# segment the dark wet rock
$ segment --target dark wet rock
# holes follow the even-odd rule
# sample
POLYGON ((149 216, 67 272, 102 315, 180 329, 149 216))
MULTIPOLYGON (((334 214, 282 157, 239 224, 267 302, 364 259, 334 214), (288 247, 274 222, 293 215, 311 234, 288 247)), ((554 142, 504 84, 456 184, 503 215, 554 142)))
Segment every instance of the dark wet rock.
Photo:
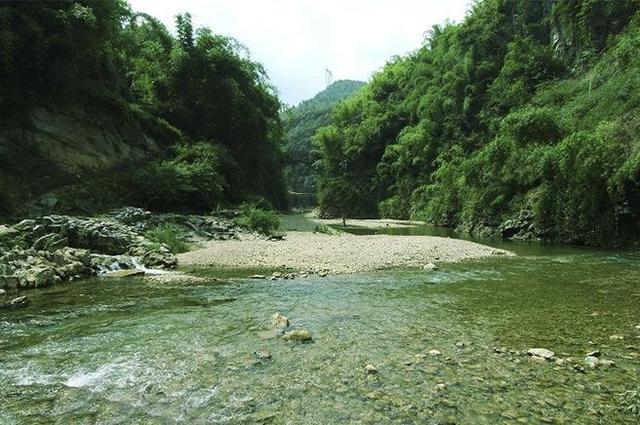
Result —
POLYGON ((12 290, 18 288, 19 282, 19 280, 17 276, 13 275, 0 275, 0 288, 2 288, 2 290, 12 290))
POLYGON ((299 342, 312 342, 312 335, 309 330, 303 329, 295 329, 284 333, 281 338, 286 341, 299 342))
POLYGON ((24 308, 30 305, 31 301, 25 296, 15 298, 8 303, 0 303, 0 309, 13 309, 24 308))

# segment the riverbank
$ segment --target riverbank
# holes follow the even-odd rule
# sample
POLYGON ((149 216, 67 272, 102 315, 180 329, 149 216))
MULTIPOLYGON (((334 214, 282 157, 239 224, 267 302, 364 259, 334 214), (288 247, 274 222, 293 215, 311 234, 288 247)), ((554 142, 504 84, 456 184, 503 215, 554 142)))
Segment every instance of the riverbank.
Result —
POLYGON ((185 266, 215 266, 246 268, 254 268, 258 267, 292 269, 301 271, 322 272, 338 274, 407 267, 412 268, 423 267, 442 262, 457 262, 465 260, 494 256, 514 255, 508 252, 472 242, 448 238, 421 236, 401 236, 379 235, 357 236, 349 234, 329 235, 321 233, 291 231, 281 240, 242 239, 233 241, 210 241, 205 243, 203 248, 178 255, 179 264, 185 266))

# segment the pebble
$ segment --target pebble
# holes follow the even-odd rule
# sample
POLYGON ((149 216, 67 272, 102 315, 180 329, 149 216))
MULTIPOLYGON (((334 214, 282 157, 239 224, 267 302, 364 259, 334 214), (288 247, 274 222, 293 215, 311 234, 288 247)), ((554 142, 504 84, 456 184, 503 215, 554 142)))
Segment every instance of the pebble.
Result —
POLYGON ((595 368, 597 367, 599 363, 599 359, 596 357, 592 356, 588 356, 584 358, 584 363, 591 368, 595 368))
POLYGON ((250 275, 250 279, 258 279, 256 280, 262 279, 266 279, 266 276, 258 274, 256 274, 251 276, 250 275))
POLYGON ((438 267, 433 263, 428 263, 424 265, 423 268, 426 271, 433 271, 438 269, 438 267))
POLYGON ((2 289, 0 289, 0 295, 4 295, 6 294, 6 290, 2 289))
POLYGON ((326 277, 328 274, 328 272, 324 271, 322 271, 317 274, 321 277, 326 277))
POLYGON ((458 348, 465 348, 466 346, 467 345, 463 342, 458 342, 454 345, 458 348))
POLYGON ((596 357, 600 357, 601 353, 600 350, 596 350, 587 353, 586 356, 596 357))
POLYGON ((441 354, 442 353, 438 350, 434 349, 431 350, 427 353, 432 356, 440 356, 441 354))
POLYGON ((436 390, 441 391, 442 391, 446 390, 446 384, 442 383, 438 383, 436 386, 436 390))
POLYGON ((261 360, 267 360, 272 358, 272 356, 269 352, 263 351, 257 351, 253 353, 261 360))
POLYGON ((611 340, 624 340, 624 337, 620 335, 612 335, 608 338, 611 340))
POLYGON ((365 367, 366 372, 370 375, 378 373, 378 371, 375 366, 371 364, 367 364, 365 367))

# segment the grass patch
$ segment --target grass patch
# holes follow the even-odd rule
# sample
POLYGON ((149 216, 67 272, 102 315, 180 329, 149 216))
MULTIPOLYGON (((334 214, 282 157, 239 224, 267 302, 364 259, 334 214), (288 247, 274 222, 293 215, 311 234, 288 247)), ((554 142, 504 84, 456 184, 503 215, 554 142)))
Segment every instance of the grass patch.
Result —
POLYGON ((243 206, 241 215, 233 221, 238 226, 252 231, 256 231, 266 235, 272 235, 280 226, 280 220, 275 212, 259 208, 253 205, 247 205, 243 206))
POLYGON ((153 242, 166 244, 174 254, 185 252, 189 250, 190 246, 186 241, 186 233, 181 226, 174 224, 162 224, 146 232, 144 237, 153 242))

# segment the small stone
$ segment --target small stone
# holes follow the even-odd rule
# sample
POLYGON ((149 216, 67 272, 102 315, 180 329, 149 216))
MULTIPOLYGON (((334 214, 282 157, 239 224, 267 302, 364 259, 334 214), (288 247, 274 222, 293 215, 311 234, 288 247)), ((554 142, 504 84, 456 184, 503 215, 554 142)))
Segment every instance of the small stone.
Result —
POLYGON ((456 347, 461 349, 466 347, 466 344, 463 342, 457 342, 455 345, 456 347))
POLYGON ((437 385, 436 383, 436 390, 441 391, 447 390, 446 389, 446 384, 442 383, 438 383, 437 385))
POLYGON ((591 357, 600 357, 601 353, 600 350, 596 350, 587 353, 586 356, 591 357))
POLYGON ((366 372, 370 375, 378 373, 378 371, 375 366, 371 364, 367 364, 365 367, 366 372))
POLYGON ((584 358, 584 363, 591 368, 595 368, 597 367, 599 363, 599 359, 596 357, 592 356, 588 356, 584 358))
POLYGON ((423 266, 423 270, 428 271, 433 271, 438 269, 438 267, 433 263, 428 263, 423 266))
POLYGON ((300 277, 303 278, 307 278, 308 276, 308 274, 307 273, 304 273, 300 274, 300 277))
POLYGON ((0 289, 0 296, 2 296, 6 294, 6 290, 4 289, 0 289))
POLYGON ((576 364, 573 367, 574 371, 578 372, 579 373, 584 373, 586 372, 584 368, 580 365, 576 364))
POLYGON ((289 326, 289 321, 287 317, 283 315, 278 312, 277 312, 272 315, 272 324, 276 327, 280 327, 285 328, 289 326))
POLYGON ((272 358, 272 356, 269 352, 263 351, 257 351, 253 353, 259 358, 257 359, 264 360, 268 360, 272 358))
POLYGON ((328 274, 328 272, 324 271, 322 271, 317 274, 321 277, 326 277, 328 274))
POLYGON ((312 335, 308 330, 304 329, 296 329, 291 331, 287 332, 282 335, 282 339, 287 341, 302 342, 312 342, 312 335))
POLYGON ((608 338, 611 340, 624 340, 624 337, 620 335, 612 335, 608 338))
POLYGON ((277 278, 283 277, 282 276, 282 274, 283 273, 275 271, 277 272, 273 272, 272 277, 277 278))
POLYGON ((606 360, 599 360, 599 366, 608 367, 615 367, 616 365, 614 361, 604 359, 606 360))
POLYGON ((544 358, 546 360, 550 360, 554 358, 555 354, 555 353, 547 349, 541 348, 532 348, 527 351, 527 354, 531 356, 536 356, 544 358))
POLYGON ((248 278, 253 279, 259 280, 262 279, 266 279, 266 276, 258 274, 256 274, 251 276, 248 278))
POLYGON ((566 362, 566 360, 564 359, 559 358, 555 360, 555 365, 558 366, 563 366, 566 362))
POLYGON ((428 354, 432 356, 440 356, 441 354, 441 352, 440 351, 436 349, 433 349, 429 351, 428 354))
POLYGON ((539 363, 545 363, 547 360, 543 357, 535 355, 534 355, 530 357, 530 361, 532 362, 539 363))

